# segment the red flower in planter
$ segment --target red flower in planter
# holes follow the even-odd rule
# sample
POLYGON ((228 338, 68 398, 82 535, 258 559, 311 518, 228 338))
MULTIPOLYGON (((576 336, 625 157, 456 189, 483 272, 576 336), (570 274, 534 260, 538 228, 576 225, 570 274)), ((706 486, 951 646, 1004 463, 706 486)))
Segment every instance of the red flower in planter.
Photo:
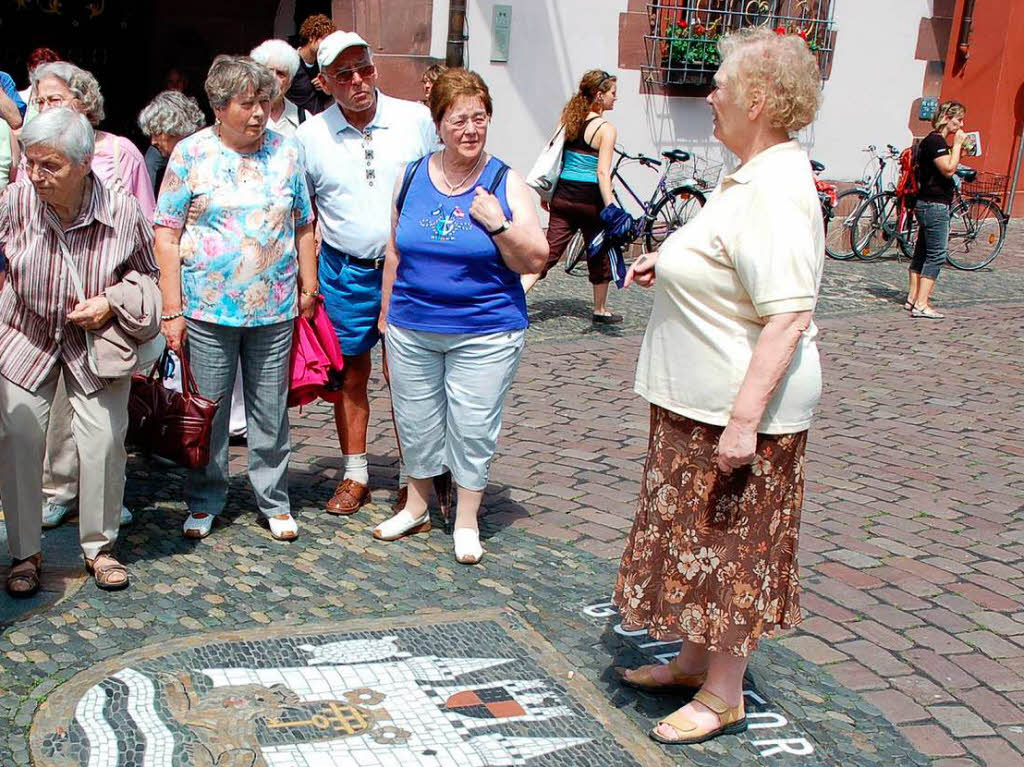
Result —
POLYGON ((698 36, 703 36, 706 31, 705 25, 699 23, 694 26, 694 34, 698 36))
POLYGON ((785 35, 786 31, 785 27, 780 25, 780 26, 776 27, 774 31, 778 35, 785 35))
POLYGON ((808 38, 808 31, 804 29, 802 29, 797 32, 798 36, 806 42, 808 38))

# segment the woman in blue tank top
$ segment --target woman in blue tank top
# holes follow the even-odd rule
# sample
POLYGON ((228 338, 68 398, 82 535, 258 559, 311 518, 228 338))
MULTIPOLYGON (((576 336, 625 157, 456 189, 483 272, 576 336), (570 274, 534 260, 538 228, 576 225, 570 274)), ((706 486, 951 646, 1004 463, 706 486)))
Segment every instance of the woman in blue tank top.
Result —
POLYGON ((430 108, 445 148, 409 165, 396 190, 392 233, 384 269, 380 329, 386 338, 387 360, 397 428, 410 486, 405 508, 373 530, 378 539, 391 540, 430 529, 428 502, 433 477, 450 469, 458 486, 454 539, 456 560, 473 565, 483 556, 476 520, 500 430, 503 401, 520 362, 528 319, 520 275, 541 270, 549 251, 538 222, 531 194, 520 176, 484 150, 493 105, 486 85, 476 73, 453 68, 440 76, 432 88, 430 108))
MULTIPOLYGON (((617 133, 615 127, 603 115, 613 108, 617 97, 617 80, 612 74, 595 68, 585 73, 581 79, 578 90, 564 107, 561 118, 565 133, 563 166, 549 206, 550 218, 547 233, 549 257, 541 273, 522 278, 527 292, 559 261, 577 232, 581 232, 588 246, 603 227, 600 217, 602 209, 615 202, 612 190, 611 170, 617 133)), ((605 324, 622 322, 622 317, 609 311, 606 304, 612 271, 605 255, 587 259, 589 280, 593 287, 594 306, 593 323, 605 324)))

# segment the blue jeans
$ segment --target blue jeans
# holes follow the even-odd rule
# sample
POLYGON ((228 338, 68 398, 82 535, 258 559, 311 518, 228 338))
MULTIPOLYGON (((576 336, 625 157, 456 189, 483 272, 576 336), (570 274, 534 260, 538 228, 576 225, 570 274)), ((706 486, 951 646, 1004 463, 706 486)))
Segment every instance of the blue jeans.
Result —
POLYGON ((249 477, 261 513, 266 517, 290 513, 287 479, 290 444, 287 399, 290 376, 289 365, 293 331, 293 321, 255 327, 233 327, 191 320, 187 321, 186 343, 192 371, 201 395, 220 402, 212 427, 210 461, 205 468, 188 471, 185 486, 185 499, 190 512, 219 515, 226 504, 228 485, 228 435, 232 393, 239 358, 241 362, 247 430, 249 477))
POLYGON ((919 227, 918 236, 909 271, 918 273, 924 278, 936 279, 947 257, 950 222, 950 205, 938 202, 918 201, 915 210, 919 227))

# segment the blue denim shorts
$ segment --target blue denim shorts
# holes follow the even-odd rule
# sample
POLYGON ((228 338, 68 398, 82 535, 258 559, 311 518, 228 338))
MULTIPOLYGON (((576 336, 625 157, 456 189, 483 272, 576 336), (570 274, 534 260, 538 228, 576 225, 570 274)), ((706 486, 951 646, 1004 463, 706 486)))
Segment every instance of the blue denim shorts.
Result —
POLYGON ((344 356, 357 356, 371 350, 380 340, 378 325, 381 303, 382 269, 365 266, 351 262, 346 255, 323 241, 319 255, 318 278, 320 290, 325 300, 325 308, 331 320, 338 338, 341 351, 344 356))

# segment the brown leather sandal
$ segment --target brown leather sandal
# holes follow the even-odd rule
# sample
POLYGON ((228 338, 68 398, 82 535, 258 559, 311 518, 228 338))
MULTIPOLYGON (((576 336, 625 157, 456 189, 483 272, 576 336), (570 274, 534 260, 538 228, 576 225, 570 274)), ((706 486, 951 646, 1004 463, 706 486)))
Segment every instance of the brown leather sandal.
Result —
POLYGON ((649 736, 657 742, 670 745, 682 745, 702 743, 726 734, 740 734, 748 729, 743 703, 735 707, 730 707, 718 696, 702 688, 696 694, 693 700, 698 701, 717 715, 720 725, 717 729, 701 730, 699 725, 688 717, 682 714, 681 708, 658 722, 658 725, 667 724, 684 737, 678 738, 666 738, 658 733, 655 728, 650 731, 649 736))
POLYGON ((40 552, 25 559, 15 559, 10 569, 6 583, 6 591, 10 596, 18 598, 26 598, 35 594, 40 589, 40 575, 42 559, 42 554, 40 552))
POLYGON ((651 692, 673 692, 683 690, 697 690, 703 685, 706 679, 706 673, 673 675, 673 682, 658 682, 653 675, 654 670, 663 664, 650 664, 633 669, 622 667, 615 667, 615 671, 623 683, 640 690, 651 692))
POLYGON ((370 501, 370 492, 368 487, 351 479, 343 479, 338 485, 332 497, 327 504, 325 509, 328 514, 347 516, 356 513, 362 506, 370 501))
POLYGON ((87 570, 93 577, 98 588, 107 591, 115 591, 127 588, 130 582, 127 568, 110 554, 102 551, 97 557, 91 560, 85 559, 85 565, 87 570))

